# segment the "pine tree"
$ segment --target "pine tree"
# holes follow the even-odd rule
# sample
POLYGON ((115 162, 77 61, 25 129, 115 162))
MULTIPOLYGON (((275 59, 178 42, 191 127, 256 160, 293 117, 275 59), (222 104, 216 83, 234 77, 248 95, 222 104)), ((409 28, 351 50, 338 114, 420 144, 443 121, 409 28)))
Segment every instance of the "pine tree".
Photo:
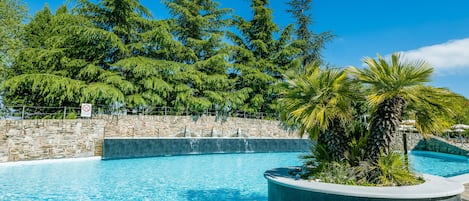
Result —
POLYGON ((124 101, 124 94, 133 90, 132 84, 126 81, 117 73, 105 68, 100 64, 104 63, 110 50, 124 55, 126 47, 121 43, 119 37, 110 32, 98 28, 90 21, 83 17, 71 14, 64 6, 57 10, 56 15, 52 15, 47 7, 37 14, 26 27, 25 40, 29 47, 22 49, 11 68, 8 76, 2 87, 4 101, 11 105, 62 106, 71 106, 86 102, 97 104, 111 104, 124 101))
POLYGON ((47 4, 46 4, 44 8, 35 14, 35 15, 33 19, 30 23, 29 22, 25 28, 25 39, 27 42, 28 47, 33 48, 43 48, 45 47, 45 43, 48 38, 50 35, 52 30, 49 28, 51 28, 50 24, 52 20, 53 16, 47 4))
POLYGON ((278 106, 276 100, 283 84, 283 74, 289 70, 298 69, 299 63, 298 56, 301 52, 293 40, 293 27, 289 26, 280 32, 272 19, 271 10, 267 7, 268 1, 253 0, 254 20, 248 21, 238 17, 235 23, 241 32, 241 36, 229 35, 237 45, 230 45, 225 42, 226 34, 229 25, 234 24, 230 17, 231 10, 219 8, 219 3, 209 0, 193 1, 171 0, 164 1, 174 18, 167 20, 152 20, 149 11, 136 0, 107 0, 99 1, 77 0, 74 8, 70 11, 64 6, 58 9, 55 15, 46 7, 41 11, 26 25, 24 37, 26 47, 21 50, 11 66, 2 89, 6 102, 10 104, 42 105, 47 106, 74 105, 87 101, 94 104, 121 105, 136 108, 152 106, 167 106, 174 107, 181 111, 187 109, 201 111, 211 108, 225 111, 241 109, 248 112, 261 111, 274 112, 278 106))
POLYGON ((19 0, 2 0, 0 3, 0 61, 0 72, 4 73, 5 70, 13 63, 14 57, 20 49, 24 47, 23 38, 23 21, 27 15, 26 13, 27 11, 23 2, 19 0))
POLYGON ((231 59, 234 64, 234 69, 229 75, 237 79, 236 88, 249 94, 249 97, 241 109, 247 112, 257 112, 262 111, 271 113, 275 113, 278 109, 277 99, 284 83, 283 76, 287 71, 297 69, 299 66, 298 56, 302 51, 295 46, 295 42, 292 38, 292 25, 288 26, 279 33, 279 29, 272 19, 272 11, 268 6, 268 0, 253 0, 251 6, 254 15, 252 20, 248 21, 240 17, 236 17, 234 23, 239 30, 241 35, 230 33, 229 37, 236 45, 231 47, 232 49, 231 59), (278 32, 280 36, 276 40, 275 36, 278 32))
POLYGON ((297 39, 303 42, 300 46, 303 52, 302 53, 303 60, 302 65, 305 66, 309 63, 314 62, 321 64, 322 62, 321 50, 324 49, 326 43, 332 40, 334 36, 330 31, 316 34, 309 28, 313 23, 312 17, 310 12, 311 8, 312 0, 291 0, 287 2, 290 8, 286 11, 292 14, 296 21, 295 24, 297 24, 296 33, 297 39))
POLYGON ((178 0, 168 0, 164 2, 170 10, 172 17, 173 32, 177 39, 185 46, 193 50, 196 58, 183 61, 193 70, 194 75, 185 80, 181 80, 191 89, 187 104, 191 110, 205 110, 211 108, 219 110, 231 110, 236 108, 244 102, 246 95, 243 91, 236 91, 234 88, 234 80, 228 77, 227 72, 230 65, 227 60, 228 54, 227 44, 222 40, 225 36, 225 30, 230 21, 225 17, 230 14, 231 10, 227 9, 219 8, 219 3, 211 0, 190 1, 178 0))
POLYGON ((188 89, 180 87, 179 77, 184 77, 182 69, 186 66, 179 61, 196 58, 191 50, 173 39, 173 36, 170 34, 168 22, 163 20, 156 21, 151 19, 151 13, 136 0, 127 0, 123 1, 111 0, 106 0, 95 3, 84 0, 80 0, 76 10, 80 15, 84 16, 90 20, 97 26, 103 30, 111 32, 120 38, 120 42, 125 46, 126 50, 125 54, 119 54, 111 49, 103 64, 103 68, 111 69, 115 72, 122 76, 134 86, 134 90, 129 93, 125 94, 125 106, 133 108, 153 106, 173 106, 174 99, 187 93, 188 89))

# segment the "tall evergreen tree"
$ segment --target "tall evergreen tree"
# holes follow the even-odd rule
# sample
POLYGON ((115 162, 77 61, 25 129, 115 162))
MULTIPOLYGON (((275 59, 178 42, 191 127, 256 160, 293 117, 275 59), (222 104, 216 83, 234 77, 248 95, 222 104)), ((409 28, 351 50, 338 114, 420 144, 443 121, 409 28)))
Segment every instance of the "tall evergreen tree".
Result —
POLYGON ((47 4, 44 8, 36 13, 32 21, 29 22, 25 28, 25 41, 27 42, 27 46, 31 48, 44 48, 46 45, 46 41, 50 35, 52 30, 50 24, 52 20, 53 16, 47 4))
POLYGON ((165 2, 174 18, 167 20, 152 20, 149 11, 136 0, 107 0, 99 1, 77 0, 76 8, 69 12, 65 6, 58 9, 54 16, 47 7, 41 11, 27 24, 24 40, 27 47, 22 50, 9 69, 7 80, 2 86, 4 96, 9 104, 45 105, 56 106, 88 102, 96 104, 110 104, 118 102, 130 107, 151 106, 171 106, 182 110, 187 109, 204 110, 210 107, 227 110, 241 109, 252 112, 257 111, 274 112, 278 106, 275 102, 280 91, 279 84, 283 83, 283 75, 287 70, 297 68, 299 64, 297 59, 300 51, 292 42, 292 25, 279 32, 273 20, 267 1, 253 1, 254 19, 249 22, 237 17, 236 24, 241 32, 241 36, 230 35, 237 45, 232 46, 224 42, 225 33, 229 24, 230 9, 220 9, 218 3, 210 0, 192 1, 169 0, 165 2))
POLYGON ((295 23, 297 26, 296 31, 296 35, 297 39, 304 42, 300 45, 301 50, 302 48, 303 66, 311 62, 322 63, 321 52, 324 48, 326 43, 333 39, 334 35, 330 32, 324 32, 317 34, 312 31, 310 27, 313 23, 312 17, 310 12, 312 4, 312 0, 291 0, 287 2, 290 8, 286 11, 292 14, 295 19, 295 23))
POLYGON ((118 74, 108 69, 102 68, 100 64, 107 58, 109 49, 124 55, 126 49, 117 36, 94 26, 92 22, 83 17, 71 14, 64 6, 57 10, 56 15, 52 15, 47 7, 38 13, 26 27, 26 43, 29 47, 23 49, 10 69, 7 79, 2 86, 3 95, 7 103, 12 104, 50 106, 77 105, 83 102, 88 102, 96 104, 108 104, 124 101, 124 94, 133 90, 132 84, 126 81, 118 74))
POLYGON ((26 12, 26 8, 23 2, 19 0, 2 0, 0 3, 0 61, 0 72, 4 72, 5 68, 6 68, 12 65, 15 56, 22 47, 24 47, 23 34, 23 21, 27 16, 26 12))
POLYGON ((109 67, 109 64, 116 62, 120 59, 137 55, 141 53, 138 48, 132 45, 141 41, 141 34, 153 30, 152 21, 148 20, 144 17, 151 17, 150 11, 140 4, 139 0, 104 0, 94 3, 88 0, 78 0, 77 4, 74 10, 77 11, 78 15, 83 16, 95 24, 96 27, 106 31, 111 32, 120 38, 121 42, 126 46, 128 51, 124 54, 120 54, 114 50, 110 50, 105 61, 107 61, 100 65, 108 65, 103 67, 109 67))
POLYGON ((272 11, 268 6, 268 0, 253 0, 251 4, 251 8, 253 12, 253 20, 247 21, 239 16, 235 18, 234 23, 239 30, 241 35, 230 33, 229 37, 235 44, 232 48, 231 58, 234 65, 230 76, 237 78, 236 88, 249 93, 249 98, 243 106, 242 110, 249 112, 254 112, 263 111, 271 113, 278 111, 278 105, 276 102, 282 87, 278 84, 284 82, 283 75, 289 70, 295 71, 299 66, 300 63, 298 57, 301 52, 293 40, 292 35, 292 25, 287 27, 279 33, 277 25, 273 22, 272 11), (275 38, 278 33, 280 36, 275 38))
POLYGON ((226 28, 230 21, 227 19, 227 15, 232 11, 224 8, 219 8, 219 3, 211 0, 185 1, 187 0, 168 0, 164 2, 168 7, 173 18, 172 19, 173 32, 177 39, 185 46, 193 50, 196 57, 192 60, 187 60, 183 61, 194 69, 194 75, 185 81, 186 85, 191 88, 191 96, 188 100, 188 105, 194 110, 202 110, 210 108, 221 110, 230 110, 236 108, 243 103, 246 97, 245 92, 234 90, 234 80, 228 77, 227 72, 230 65, 227 60, 228 52, 227 45, 223 40, 226 28))
POLYGON ((166 106, 179 107, 188 95, 189 88, 180 82, 195 73, 180 61, 193 60, 195 57, 192 50, 174 40, 170 32, 168 21, 163 20, 157 21, 149 19, 151 16, 150 12, 137 0, 106 0, 95 3, 85 0, 80 0, 77 9, 79 14, 85 16, 97 26, 104 30, 111 32, 118 36, 127 49, 126 54, 117 54, 114 50, 110 49, 108 57, 104 60, 104 68, 109 68, 123 76, 135 86, 135 90, 125 96, 125 105, 129 107, 152 106, 166 106))

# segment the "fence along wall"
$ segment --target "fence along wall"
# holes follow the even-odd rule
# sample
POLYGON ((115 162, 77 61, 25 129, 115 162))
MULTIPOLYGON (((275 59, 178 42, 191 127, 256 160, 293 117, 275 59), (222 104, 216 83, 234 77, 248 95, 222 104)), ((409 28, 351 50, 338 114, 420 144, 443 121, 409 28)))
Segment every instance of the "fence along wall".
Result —
POLYGON ((44 159, 63 158, 87 157, 101 154, 103 138, 137 138, 148 137, 152 138, 165 137, 232 137, 255 138, 298 138, 295 132, 284 130, 277 121, 241 118, 229 118, 225 121, 216 121, 214 116, 202 116, 195 122, 191 116, 163 116, 127 115, 117 116, 106 115, 102 116, 96 116, 91 119, 61 120, 0 120, 0 162, 44 159))

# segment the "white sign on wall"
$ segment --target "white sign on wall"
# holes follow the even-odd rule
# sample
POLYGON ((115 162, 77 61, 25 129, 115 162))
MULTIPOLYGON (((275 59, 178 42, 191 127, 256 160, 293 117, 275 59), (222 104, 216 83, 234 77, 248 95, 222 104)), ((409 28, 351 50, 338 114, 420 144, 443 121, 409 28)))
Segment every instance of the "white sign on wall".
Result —
POLYGON ((81 117, 91 117, 92 107, 92 105, 87 103, 83 103, 81 106, 81 117))

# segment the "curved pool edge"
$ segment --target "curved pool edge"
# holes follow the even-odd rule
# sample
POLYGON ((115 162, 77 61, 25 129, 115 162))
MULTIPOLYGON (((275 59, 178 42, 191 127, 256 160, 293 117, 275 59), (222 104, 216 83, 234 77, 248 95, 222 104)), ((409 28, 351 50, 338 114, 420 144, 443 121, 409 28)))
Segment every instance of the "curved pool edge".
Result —
POLYGON ((88 161, 92 160, 96 160, 97 161, 102 160, 102 157, 100 156, 94 156, 92 157, 87 157, 67 158, 48 159, 36 160, 22 161, 2 162, 0 163, 0 167, 13 166, 29 165, 48 164, 56 163, 75 162, 88 161))
POLYGON ((446 178, 454 182, 459 182, 457 183, 465 184, 469 183, 469 172, 468 174, 464 174, 456 176, 446 178))
POLYGON ((278 201, 295 200, 299 201, 316 199, 314 200, 341 200, 345 199, 350 200, 403 200, 424 200, 433 199, 453 201, 460 200, 460 194, 464 191, 464 187, 461 183, 452 181, 442 177, 430 175, 423 175, 426 181, 422 184, 410 186, 388 187, 377 187, 361 186, 345 185, 317 182, 313 182, 306 180, 296 179, 288 173, 298 167, 283 167, 269 170, 264 173, 264 177, 268 180, 268 189, 269 201, 278 201))

